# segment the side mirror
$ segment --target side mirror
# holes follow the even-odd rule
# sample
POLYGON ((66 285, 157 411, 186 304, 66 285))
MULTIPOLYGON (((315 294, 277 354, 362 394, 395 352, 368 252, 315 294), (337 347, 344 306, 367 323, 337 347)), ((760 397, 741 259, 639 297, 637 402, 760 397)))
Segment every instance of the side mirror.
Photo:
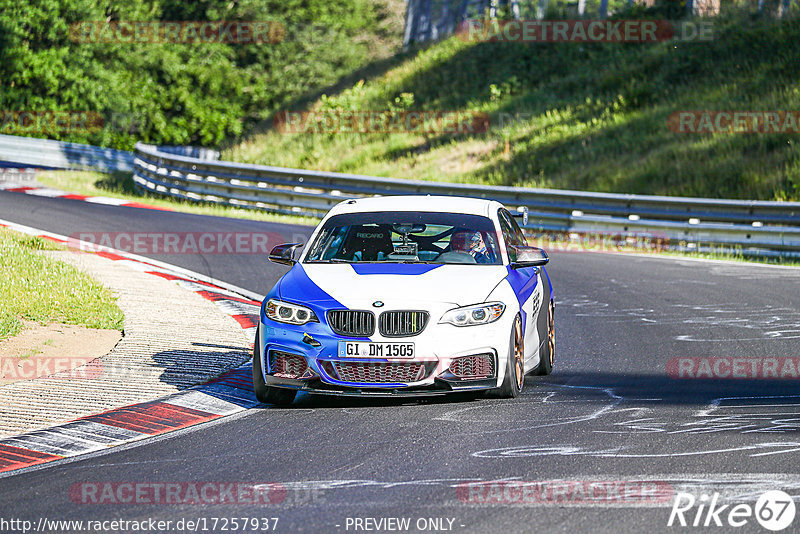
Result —
POLYGON ((508 248, 511 269, 543 266, 549 262, 549 257, 545 251, 538 247, 529 246, 511 245, 508 248))
POLYGON ((512 214, 514 218, 520 219, 520 226, 525 226, 528 224, 529 216, 529 211, 527 207, 523 206, 519 206, 516 212, 512 214))
POLYGON ((268 257, 269 261, 279 264, 289 265, 293 265, 297 262, 294 258, 294 253, 297 248, 302 246, 302 243, 290 243, 286 244, 281 244, 274 247, 268 257))

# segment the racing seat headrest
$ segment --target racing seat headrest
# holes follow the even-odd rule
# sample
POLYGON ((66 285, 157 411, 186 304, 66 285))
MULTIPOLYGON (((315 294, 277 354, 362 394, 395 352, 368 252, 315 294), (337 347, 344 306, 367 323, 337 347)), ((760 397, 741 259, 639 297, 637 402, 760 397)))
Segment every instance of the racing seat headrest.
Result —
POLYGON ((374 261, 379 259, 377 254, 382 253, 385 255, 391 254, 393 250, 390 231, 388 229, 376 226, 352 226, 350 231, 342 246, 341 255, 347 259, 352 259, 357 252, 360 252, 360 261, 374 261))

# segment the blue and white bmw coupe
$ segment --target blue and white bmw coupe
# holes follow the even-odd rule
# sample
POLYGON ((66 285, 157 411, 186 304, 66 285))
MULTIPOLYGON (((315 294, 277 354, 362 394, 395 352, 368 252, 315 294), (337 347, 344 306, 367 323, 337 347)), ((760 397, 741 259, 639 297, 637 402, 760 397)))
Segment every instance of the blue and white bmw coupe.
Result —
POLYGON ((518 397, 527 373, 546 375, 552 372, 555 348, 553 287, 543 266, 550 260, 543 250, 529 245, 511 213, 498 202, 457 197, 403 196, 349 200, 336 205, 319 224, 297 260, 293 257, 300 244, 279 245, 271 251, 270 261, 293 266, 264 298, 254 347, 253 374, 255 393, 260 402, 290 404, 298 391, 344 395, 408 396, 486 390, 503 397, 518 397))

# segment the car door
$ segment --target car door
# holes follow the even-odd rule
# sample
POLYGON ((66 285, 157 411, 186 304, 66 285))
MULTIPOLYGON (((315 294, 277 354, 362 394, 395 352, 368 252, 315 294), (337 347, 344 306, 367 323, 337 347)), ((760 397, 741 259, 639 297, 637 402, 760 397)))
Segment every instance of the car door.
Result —
MULTIPOLYGON (((525 357, 525 371, 529 370, 530 361, 538 352, 540 340, 537 328, 537 314, 541 305, 542 291, 540 280, 540 269, 536 267, 526 267, 528 268, 509 269, 508 281, 516 295, 522 312, 523 328, 525 339, 524 347, 525 357)), ((509 212, 504 209, 500 209, 498 214, 501 230, 510 263, 515 261, 513 250, 508 247, 511 245, 527 246, 527 241, 523 233, 509 212)))

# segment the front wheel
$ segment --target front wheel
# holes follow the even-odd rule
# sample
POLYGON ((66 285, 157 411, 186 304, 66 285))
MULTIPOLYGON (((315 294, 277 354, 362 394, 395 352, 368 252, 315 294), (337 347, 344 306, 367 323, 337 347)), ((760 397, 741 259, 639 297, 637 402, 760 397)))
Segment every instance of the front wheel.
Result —
POLYGON ((540 362, 533 374, 542 376, 551 374, 554 366, 555 344, 554 303, 551 299, 548 307, 547 338, 543 348, 540 352, 540 362))
POLYGON ((277 405, 288 405, 293 402, 297 394, 296 390, 268 386, 265 382, 263 377, 261 357, 259 355, 260 338, 258 332, 256 335, 253 352, 253 380, 255 396, 259 402, 277 405))
POLYGON ((524 338, 522 330, 522 323, 519 314, 515 319, 511 334, 509 353, 507 361, 505 377, 501 387, 495 390, 497 397, 504 398, 514 398, 518 397, 524 386, 524 338))

